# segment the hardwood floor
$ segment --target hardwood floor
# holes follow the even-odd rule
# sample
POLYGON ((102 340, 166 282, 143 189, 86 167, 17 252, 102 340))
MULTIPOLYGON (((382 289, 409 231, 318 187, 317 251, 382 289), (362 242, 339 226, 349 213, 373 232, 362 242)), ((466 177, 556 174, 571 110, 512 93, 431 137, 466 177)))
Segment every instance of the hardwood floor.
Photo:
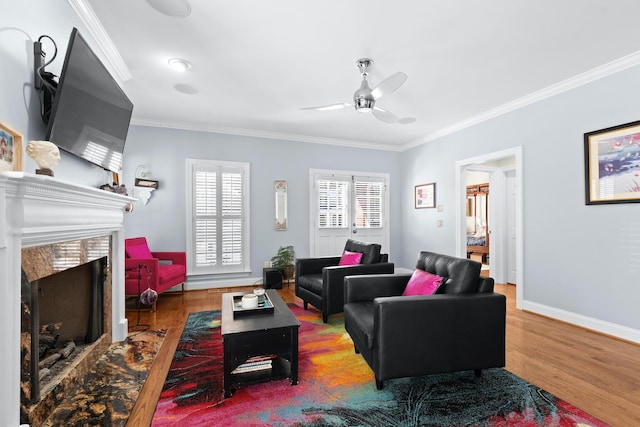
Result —
MULTIPOLYGON (((515 310, 515 285, 496 285, 496 291, 507 295, 507 358, 506 369, 568 402, 586 411, 610 425, 623 427, 640 425, 640 346, 527 312, 515 310)), ((159 297, 156 313, 141 312, 141 322, 150 324, 151 328, 168 329, 167 337, 144 386, 127 426, 146 427, 150 424, 163 383, 188 314, 197 311, 220 309, 222 292, 241 291, 243 287, 211 290, 189 291, 184 294, 165 294, 159 297)), ((286 285, 279 292, 286 302, 296 301, 292 285, 286 285)), ((137 323, 137 311, 127 311, 130 326, 137 323)))

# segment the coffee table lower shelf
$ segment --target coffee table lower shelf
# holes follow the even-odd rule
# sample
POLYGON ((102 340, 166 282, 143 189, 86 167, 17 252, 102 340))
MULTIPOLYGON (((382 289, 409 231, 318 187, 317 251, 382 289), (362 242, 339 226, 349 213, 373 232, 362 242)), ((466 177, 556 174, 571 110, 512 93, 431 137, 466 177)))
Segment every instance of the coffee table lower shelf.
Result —
POLYGON ((287 360, 281 357, 279 357, 272 361, 272 368, 255 371, 240 373, 231 373, 225 385, 225 399, 231 396, 234 389, 244 386, 289 378, 291 385, 297 385, 297 376, 295 379, 291 374, 291 363, 287 360))

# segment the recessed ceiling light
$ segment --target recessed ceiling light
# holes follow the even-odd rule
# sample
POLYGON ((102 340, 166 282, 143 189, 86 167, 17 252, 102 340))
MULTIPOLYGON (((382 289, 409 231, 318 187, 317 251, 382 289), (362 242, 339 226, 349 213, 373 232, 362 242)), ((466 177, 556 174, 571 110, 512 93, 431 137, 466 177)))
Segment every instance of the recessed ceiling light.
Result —
POLYGON ((176 71, 180 72, 184 72, 191 68, 191 64, 187 61, 183 59, 177 58, 173 58, 168 60, 168 63, 170 67, 176 71))
POLYGON ((175 17, 185 17, 190 15, 191 11, 191 5, 185 0, 147 0, 150 6, 159 12, 165 15, 175 17))
POLYGON ((199 93, 199 90, 195 87, 191 85, 187 84, 177 84, 173 86, 175 90, 184 94, 193 95, 199 93))

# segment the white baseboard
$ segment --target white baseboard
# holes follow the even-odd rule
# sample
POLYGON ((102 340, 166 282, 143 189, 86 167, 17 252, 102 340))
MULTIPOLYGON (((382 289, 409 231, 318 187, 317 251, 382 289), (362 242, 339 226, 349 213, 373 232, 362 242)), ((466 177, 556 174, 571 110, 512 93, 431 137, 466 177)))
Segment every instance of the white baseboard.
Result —
POLYGON ((228 287, 253 285, 258 286, 262 284, 262 277, 223 278, 215 279, 204 276, 189 276, 185 285, 185 290, 200 290, 221 288, 228 287))
POLYGON ((578 314, 537 303, 528 301, 523 301, 521 309, 562 321, 618 338, 636 343, 640 343, 640 330, 635 329, 578 314))

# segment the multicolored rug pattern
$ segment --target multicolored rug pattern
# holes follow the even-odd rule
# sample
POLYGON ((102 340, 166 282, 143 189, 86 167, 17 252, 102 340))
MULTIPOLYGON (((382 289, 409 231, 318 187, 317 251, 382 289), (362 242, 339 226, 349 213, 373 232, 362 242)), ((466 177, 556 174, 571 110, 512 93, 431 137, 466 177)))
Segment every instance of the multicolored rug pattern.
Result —
POLYGON ((481 378, 476 378, 472 371, 387 381, 383 390, 376 390, 372 372, 359 354, 354 353, 352 342, 345 330, 341 316, 332 316, 328 324, 322 323, 321 316, 314 310, 305 311, 296 305, 289 305, 301 323, 299 334, 299 384, 292 387, 287 379, 237 389, 231 398, 223 399, 222 378, 222 346, 220 334, 220 313, 216 311, 192 313, 187 322, 154 415, 153 426, 378 426, 607 426, 597 419, 503 369, 484 370, 481 378))

